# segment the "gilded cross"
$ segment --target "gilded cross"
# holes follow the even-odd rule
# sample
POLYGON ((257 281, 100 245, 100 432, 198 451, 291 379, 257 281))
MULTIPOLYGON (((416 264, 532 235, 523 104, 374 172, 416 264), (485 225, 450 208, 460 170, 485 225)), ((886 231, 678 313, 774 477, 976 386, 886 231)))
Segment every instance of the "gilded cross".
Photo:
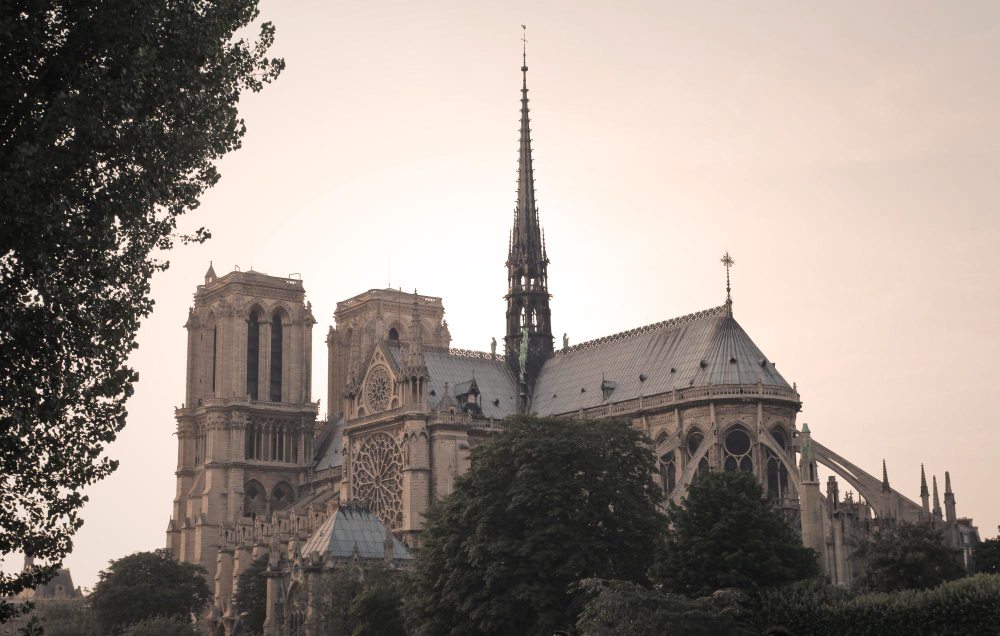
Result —
POLYGON ((726 267, 726 279, 727 305, 731 305, 730 269, 735 263, 734 259, 729 254, 727 250, 721 259, 721 263, 726 267))

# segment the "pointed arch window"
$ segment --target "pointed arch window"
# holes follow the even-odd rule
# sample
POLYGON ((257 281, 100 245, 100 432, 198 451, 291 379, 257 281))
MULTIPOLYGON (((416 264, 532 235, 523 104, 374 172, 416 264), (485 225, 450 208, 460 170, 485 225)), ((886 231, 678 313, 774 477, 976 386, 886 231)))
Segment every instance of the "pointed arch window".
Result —
POLYGON ((675 454, 673 450, 660 458, 660 471, 661 487, 664 492, 664 497, 668 497, 673 491, 676 485, 676 471, 675 454))
POLYGON ((217 361, 217 354, 218 350, 217 343, 218 330, 217 325, 213 325, 212 329, 211 340, 212 353, 211 354, 211 391, 214 395, 216 391, 217 361))
POLYGON ((270 377, 269 400, 275 402, 282 402, 282 397, 283 345, 283 335, 282 314, 277 310, 272 317, 270 352, 270 377))
MULTIPOLYGON (((775 452, 768 448, 766 450, 767 462, 767 488, 769 498, 776 501, 780 500, 785 496, 788 491, 788 474, 784 464, 779 456, 775 452)), ((784 432, 779 426, 771 430, 771 434, 778 446, 784 451, 786 448, 786 437, 784 432)))
POLYGON ((726 434, 723 446, 724 452, 723 469, 728 472, 740 471, 745 472, 753 472, 753 461, 751 456, 752 446, 751 438, 746 430, 738 426, 733 428, 726 434))
POLYGON ((247 352, 246 369, 246 392, 252 400, 258 400, 260 340, 260 317, 259 312, 255 309, 251 314, 248 321, 247 332, 247 341, 246 348, 247 352))

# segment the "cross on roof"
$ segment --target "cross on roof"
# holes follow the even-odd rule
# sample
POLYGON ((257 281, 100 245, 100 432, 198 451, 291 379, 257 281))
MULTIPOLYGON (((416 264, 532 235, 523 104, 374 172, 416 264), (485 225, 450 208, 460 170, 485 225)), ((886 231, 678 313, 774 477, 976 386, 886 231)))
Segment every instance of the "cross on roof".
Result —
POLYGON ((731 296, 730 273, 730 269, 735 263, 734 259, 729 254, 727 250, 719 261, 726 267, 726 288, 727 296, 726 305, 731 315, 731 309, 732 301, 731 296))

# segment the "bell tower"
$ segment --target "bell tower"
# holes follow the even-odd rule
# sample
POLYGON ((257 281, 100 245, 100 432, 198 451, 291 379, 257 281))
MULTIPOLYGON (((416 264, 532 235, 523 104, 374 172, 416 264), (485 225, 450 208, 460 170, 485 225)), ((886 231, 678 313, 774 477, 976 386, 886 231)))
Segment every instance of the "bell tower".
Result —
POLYGON ((508 364, 520 380, 522 392, 530 391, 545 360, 553 351, 553 344, 547 275, 548 260, 536 205, 532 159, 528 100, 526 55, 523 53, 517 199, 507 261, 508 277, 505 347, 505 355, 508 364))
POLYGON ((167 546, 178 560, 203 565, 212 580, 217 564, 219 533, 240 520, 248 524, 254 516, 268 517, 297 500, 311 464, 313 440, 318 404, 311 400, 311 336, 314 320, 300 279, 269 276, 258 272, 233 271, 220 278, 210 266, 203 285, 198 286, 187 322, 187 378, 185 402, 176 411, 178 447, 177 489, 167 533, 167 546))

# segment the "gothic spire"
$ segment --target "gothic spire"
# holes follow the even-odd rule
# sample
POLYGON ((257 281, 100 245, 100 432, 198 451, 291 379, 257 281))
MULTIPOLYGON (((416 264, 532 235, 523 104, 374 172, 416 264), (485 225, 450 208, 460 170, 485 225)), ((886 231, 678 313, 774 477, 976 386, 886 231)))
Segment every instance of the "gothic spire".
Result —
POLYGON ((932 478, 933 502, 933 510, 932 510, 934 518, 938 519, 942 519, 942 512, 939 495, 938 487, 936 479, 936 474, 932 478))
POLYGON ((531 144, 527 80, 526 43, 522 53, 522 78, 519 144, 517 202, 515 210, 509 261, 522 260, 535 264, 547 260, 542 239, 535 198, 531 144))
POLYGON ((886 461, 883 458, 882 466, 883 470, 882 483, 881 488, 882 492, 890 492, 891 490, 887 473, 886 461))
POLYGON ((921 463, 920 482, 920 495, 922 503, 922 508, 926 516, 929 516, 930 512, 929 499, 929 492, 926 479, 924 465, 921 463))
POLYGON ((519 408, 526 409, 530 398, 530 391, 546 358, 553 352, 553 345, 547 276, 548 259, 535 201, 528 101, 526 51, 523 47, 521 68, 522 76, 517 199, 507 261, 508 277, 505 348, 505 355, 508 365, 521 381, 519 408))

